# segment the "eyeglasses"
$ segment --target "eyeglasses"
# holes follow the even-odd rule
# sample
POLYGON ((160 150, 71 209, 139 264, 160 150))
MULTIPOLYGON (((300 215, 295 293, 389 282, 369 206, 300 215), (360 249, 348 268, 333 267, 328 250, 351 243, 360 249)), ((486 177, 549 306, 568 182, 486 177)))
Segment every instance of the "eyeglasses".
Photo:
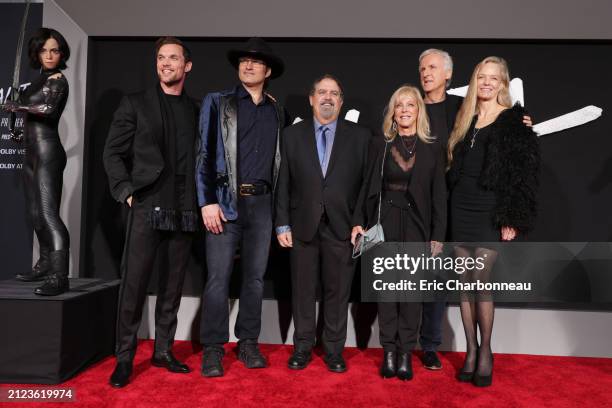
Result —
POLYGON ((266 64, 263 60, 255 59, 247 57, 242 57, 238 60, 240 64, 247 64, 251 63, 252 65, 265 66, 266 64))

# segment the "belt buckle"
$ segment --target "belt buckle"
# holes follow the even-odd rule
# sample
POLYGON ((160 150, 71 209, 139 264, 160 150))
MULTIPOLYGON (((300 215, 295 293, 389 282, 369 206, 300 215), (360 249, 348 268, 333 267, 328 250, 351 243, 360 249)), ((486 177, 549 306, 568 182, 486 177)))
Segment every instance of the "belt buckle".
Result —
POLYGON ((254 195, 255 190, 255 186, 252 184, 241 184, 240 187, 240 195, 245 196, 250 196, 254 195))

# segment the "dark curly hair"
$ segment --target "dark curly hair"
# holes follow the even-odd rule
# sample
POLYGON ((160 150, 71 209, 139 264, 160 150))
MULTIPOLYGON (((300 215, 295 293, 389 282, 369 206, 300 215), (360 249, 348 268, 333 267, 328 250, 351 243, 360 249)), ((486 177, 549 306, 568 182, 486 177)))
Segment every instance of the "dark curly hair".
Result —
POLYGON ((58 69, 62 70, 67 68, 66 62, 70 56, 70 49, 68 44, 63 35, 54 29, 42 27, 36 31, 29 41, 28 49, 28 53, 31 67, 35 69, 40 69, 41 66, 39 54, 45 43, 48 39, 53 38, 58 44, 61 57, 57 67, 58 69))

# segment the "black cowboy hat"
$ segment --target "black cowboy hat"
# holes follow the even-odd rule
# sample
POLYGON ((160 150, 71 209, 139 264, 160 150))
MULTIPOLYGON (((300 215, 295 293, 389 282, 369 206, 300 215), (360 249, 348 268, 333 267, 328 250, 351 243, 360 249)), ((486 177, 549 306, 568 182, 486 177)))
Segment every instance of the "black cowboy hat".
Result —
POLYGON ((254 37, 249 39, 245 45, 241 48, 228 51, 227 56, 231 64, 238 70, 239 60, 242 57, 250 57, 255 59, 259 59, 265 62, 267 66, 271 68, 271 78, 277 78, 284 72, 284 63, 272 50, 262 38, 254 37))

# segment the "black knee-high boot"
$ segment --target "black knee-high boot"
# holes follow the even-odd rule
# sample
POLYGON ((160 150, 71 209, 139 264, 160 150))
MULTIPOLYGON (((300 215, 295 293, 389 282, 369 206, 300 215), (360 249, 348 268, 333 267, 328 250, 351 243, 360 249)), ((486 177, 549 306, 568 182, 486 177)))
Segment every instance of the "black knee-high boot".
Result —
POLYGON ((68 273, 69 259, 69 250, 56 250, 49 253, 49 273, 45 280, 44 284, 34 290, 34 294, 45 296, 55 296, 68 291, 69 289, 68 273))

